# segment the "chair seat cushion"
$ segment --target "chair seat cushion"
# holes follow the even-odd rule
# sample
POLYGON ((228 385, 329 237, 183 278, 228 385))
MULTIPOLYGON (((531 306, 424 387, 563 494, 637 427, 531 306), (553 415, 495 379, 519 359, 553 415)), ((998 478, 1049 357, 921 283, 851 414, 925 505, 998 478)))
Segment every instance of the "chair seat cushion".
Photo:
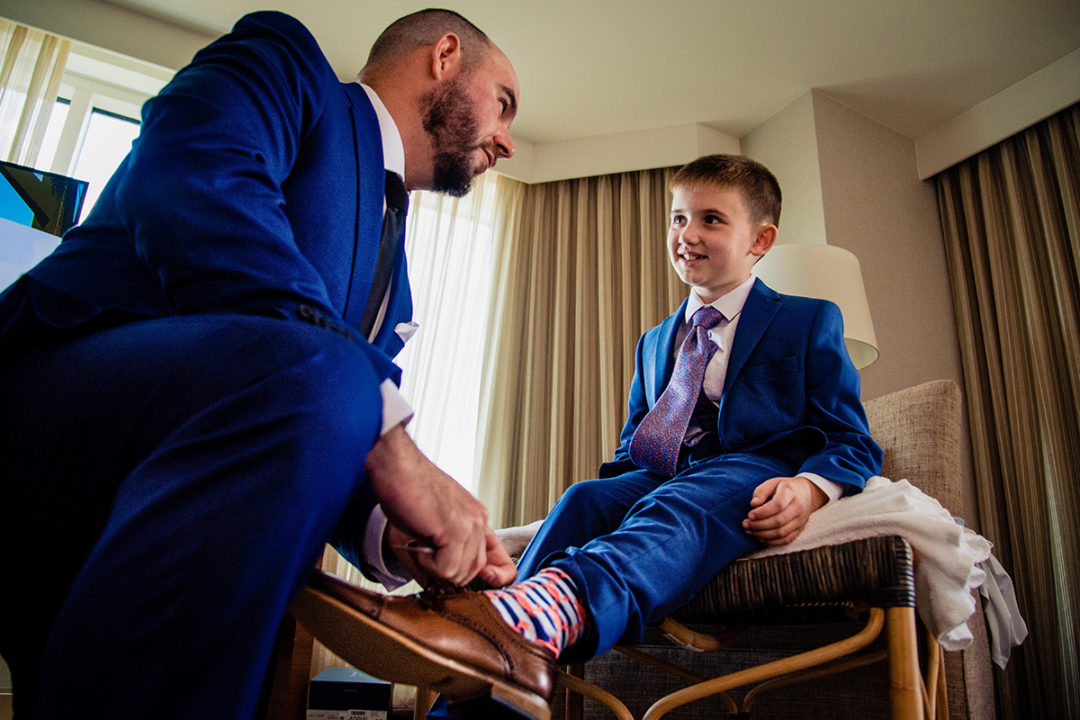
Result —
POLYGON ((842 604, 884 607, 915 607, 911 547, 899 535, 869 538, 787 554, 735 561, 719 573, 688 603, 672 616, 681 623, 737 623, 775 622, 778 615, 789 616, 821 606, 842 604))

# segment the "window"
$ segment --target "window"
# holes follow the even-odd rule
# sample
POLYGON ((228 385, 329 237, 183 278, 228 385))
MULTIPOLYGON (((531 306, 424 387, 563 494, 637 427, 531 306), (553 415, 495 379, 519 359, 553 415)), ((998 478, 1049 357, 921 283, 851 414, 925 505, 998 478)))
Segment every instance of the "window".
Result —
POLYGON ((139 113, 142 104, 159 91, 172 76, 171 71, 82 44, 73 44, 57 100, 35 167, 89 181, 87 197, 83 207, 83 218, 87 214, 107 181, 128 151, 139 130, 139 113))
POLYGON ((89 181, 87 195, 82 212, 83 218, 92 207, 101 191, 130 148, 132 142, 139 134, 139 122, 131 118, 95 108, 91 111, 86 129, 75 156, 71 176, 89 181))

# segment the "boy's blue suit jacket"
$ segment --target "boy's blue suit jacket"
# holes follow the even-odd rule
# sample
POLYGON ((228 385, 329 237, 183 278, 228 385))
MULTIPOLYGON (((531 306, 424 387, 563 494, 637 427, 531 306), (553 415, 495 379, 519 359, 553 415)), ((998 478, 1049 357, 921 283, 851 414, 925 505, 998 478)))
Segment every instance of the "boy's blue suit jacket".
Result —
MULTIPOLYGON (((732 347, 718 418, 717 432, 721 453, 758 453, 789 459, 794 473, 811 472, 848 486, 848 493, 861 489, 868 478, 880 473, 882 452, 870 436, 860 397, 860 379, 844 347, 841 313, 835 304, 826 301, 778 294, 758 279, 754 283, 740 317, 732 347)), ((639 423, 661 395, 673 372, 676 332, 685 315, 686 300, 674 314, 642 335, 637 347, 635 373, 630 390, 628 418, 613 460, 601 466, 599 477, 608 477, 637 469, 627 450, 639 423)))
MULTIPOLYGON (((364 309, 373 277, 384 208, 385 180, 381 138, 376 114, 361 86, 339 81, 309 32, 296 19, 266 11, 241 18, 232 32, 205 48, 143 109, 141 133, 83 225, 70 231, 56 251, 0 296, 0 342, 14 356, 45 337, 90 323, 109 325, 134 319, 210 313, 260 315, 297 319, 302 304, 315 311, 304 313, 331 327, 354 329, 364 309)), ((399 253, 386 320, 373 344, 357 339, 382 380, 401 376, 391 359, 403 347, 394 326, 411 318, 411 302, 403 251, 399 253)))

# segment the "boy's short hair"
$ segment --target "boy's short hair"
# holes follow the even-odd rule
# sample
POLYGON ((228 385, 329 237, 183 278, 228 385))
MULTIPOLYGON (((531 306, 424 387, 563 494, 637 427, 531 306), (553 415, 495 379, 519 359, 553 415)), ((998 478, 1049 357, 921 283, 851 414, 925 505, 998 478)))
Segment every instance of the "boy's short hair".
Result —
POLYGON ((676 172, 670 183, 671 190, 681 187, 709 185, 725 189, 736 188, 742 191, 752 222, 778 225, 782 200, 779 184, 774 175, 763 165, 745 156, 725 154, 715 154, 701 157, 689 163, 676 172))

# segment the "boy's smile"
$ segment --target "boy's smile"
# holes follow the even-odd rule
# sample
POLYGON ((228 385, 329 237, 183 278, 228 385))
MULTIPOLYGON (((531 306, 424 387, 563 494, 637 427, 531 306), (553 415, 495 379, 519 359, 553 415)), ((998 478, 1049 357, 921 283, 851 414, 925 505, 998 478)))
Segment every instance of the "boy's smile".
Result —
POLYGON ((706 185, 676 187, 673 191, 672 207, 668 238, 669 258, 681 280, 695 289, 704 303, 711 303, 746 280, 755 262, 771 248, 776 236, 776 225, 752 221, 740 189, 706 185))

